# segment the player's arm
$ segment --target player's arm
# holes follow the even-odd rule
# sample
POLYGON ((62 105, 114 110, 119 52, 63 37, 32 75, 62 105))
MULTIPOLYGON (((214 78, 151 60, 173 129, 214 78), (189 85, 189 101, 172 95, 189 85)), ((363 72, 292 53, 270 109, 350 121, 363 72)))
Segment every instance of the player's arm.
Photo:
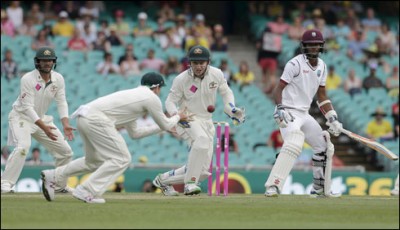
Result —
POLYGON ((334 135, 338 137, 341 132, 342 126, 338 119, 338 116, 336 112, 333 107, 331 102, 327 96, 325 87, 324 86, 320 86, 317 92, 317 104, 320 110, 323 114, 327 120, 326 125, 330 126, 329 127, 328 131, 334 135))
POLYGON ((245 122, 245 110, 246 109, 237 107, 236 108, 234 95, 232 91, 228 85, 226 80, 223 74, 221 70, 219 76, 220 81, 219 82, 219 86, 218 90, 223 100, 224 104, 224 112, 227 116, 233 120, 233 124, 237 125, 245 122))
POLYGON ((55 95, 55 99, 57 106, 59 115, 63 126, 63 130, 66 137, 70 142, 74 137, 73 131, 77 129, 70 126, 68 114, 68 104, 66 100, 65 85, 65 84, 62 78, 59 79, 60 84, 58 85, 59 87, 55 95))
POLYGON ((151 126, 137 127, 137 125, 136 121, 133 121, 126 124, 122 125, 127 131, 129 135, 132 139, 137 139, 155 134, 159 133, 162 131, 159 126, 155 124, 151 126))
POLYGON ((183 87, 181 86, 181 82, 179 82, 180 78, 175 78, 173 81, 173 83, 169 93, 165 102, 165 106, 168 114, 171 116, 175 115, 178 113, 178 109, 176 105, 177 105, 180 100, 182 100, 183 96, 183 87))

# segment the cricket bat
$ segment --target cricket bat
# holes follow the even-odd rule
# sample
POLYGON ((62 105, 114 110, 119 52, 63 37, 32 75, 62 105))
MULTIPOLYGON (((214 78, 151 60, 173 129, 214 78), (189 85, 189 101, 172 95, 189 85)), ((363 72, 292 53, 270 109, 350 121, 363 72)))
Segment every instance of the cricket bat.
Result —
POLYGON ((366 138, 347 130, 343 128, 342 128, 341 132, 345 134, 350 137, 350 138, 363 144, 373 149, 382 154, 393 161, 398 160, 398 156, 381 144, 377 142, 370 139, 366 138))

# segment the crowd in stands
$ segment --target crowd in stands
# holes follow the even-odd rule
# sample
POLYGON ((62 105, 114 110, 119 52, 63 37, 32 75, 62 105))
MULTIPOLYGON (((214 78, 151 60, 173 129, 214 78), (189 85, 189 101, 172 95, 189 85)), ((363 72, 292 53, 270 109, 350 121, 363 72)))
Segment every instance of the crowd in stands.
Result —
MULTIPOLYGON (((32 37, 30 48, 32 52, 43 46, 56 47, 56 39, 60 37, 65 38, 65 51, 81 52, 86 55, 92 52, 102 52, 102 59, 94 62, 95 70, 99 75, 117 74, 126 78, 139 75, 146 70, 155 70, 167 76, 175 75, 187 68, 187 59, 178 55, 160 55, 159 50, 153 47, 143 48, 133 44, 132 39, 149 39, 156 42, 162 51, 177 49, 185 54, 191 46, 202 45, 214 52, 227 52, 229 48, 229 41, 225 33, 225 28, 219 23, 209 24, 204 14, 200 13, 194 14, 189 0, 179 4, 175 1, 142 2, 143 6, 133 15, 127 13, 127 9, 119 7, 109 9, 104 1, 87 1, 83 2, 69 1, 49 1, 27 4, 23 8, 20 1, 11 1, 1 9, 1 35, 13 38, 20 36, 32 37), (145 11, 145 4, 156 4, 156 14, 151 14, 145 11), (115 56, 114 50, 121 47, 125 50, 121 56, 115 56), (102 16, 111 11, 108 17, 102 16), (140 54, 144 49, 146 54, 140 54)), ((328 63, 329 71, 327 82, 327 91, 342 88, 352 96, 366 92, 371 88, 384 88, 388 92, 388 97, 399 98, 398 64, 390 61, 399 57, 399 28, 389 23, 376 15, 374 8, 363 5, 360 1, 344 2, 306 2, 300 1, 288 3, 259 1, 248 1, 249 15, 261 15, 268 19, 261 33, 257 35, 255 45, 258 51, 257 61, 261 69, 262 76, 255 76, 255 71, 249 68, 247 60, 238 63, 238 71, 233 71, 227 59, 221 59, 217 66, 222 70, 229 84, 233 82, 240 84, 240 89, 254 83, 256 78, 261 77, 262 81, 260 87, 270 98, 277 84, 285 62, 280 62, 279 58, 284 52, 286 39, 299 43, 305 29, 317 28, 323 33, 326 43, 327 54, 331 53, 342 58, 338 63, 328 63), (354 63, 362 69, 355 67, 354 63)), ((23 71, 20 67, 21 63, 13 59, 13 50, 7 49, 2 52, 1 72, 3 77, 10 79, 20 76, 23 71)), ((397 115, 393 115, 393 136, 398 138, 398 101, 397 103, 397 115)), ((299 52, 298 47, 294 47, 294 54, 299 52)), ((391 114, 393 111, 384 111, 391 114)))

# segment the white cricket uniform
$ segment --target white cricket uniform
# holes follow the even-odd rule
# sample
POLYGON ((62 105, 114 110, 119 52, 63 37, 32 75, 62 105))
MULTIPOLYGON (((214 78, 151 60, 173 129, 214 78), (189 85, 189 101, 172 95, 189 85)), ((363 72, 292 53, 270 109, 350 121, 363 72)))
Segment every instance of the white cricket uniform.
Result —
POLYGON ((56 182, 70 176, 84 173, 93 172, 87 180, 81 186, 95 196, 101 196, 112 183, 124 172, 131 162, 131 156, 129 150, 123 137, 117 129, 121 128, 125 128, 128 132, 131 138, 139 138, 160 132, 163 130, 169 130, 175 126, 180 119, 179 114, 167 119, 163 111, 162 104, 159 97, 146 86, 140 86, 133 89, 119 91, 99 98, 85 105, 80 106, 71 116, 71 118, 77 117, 77 128, 83 140, 85 148, 85 156, 73 161, 67 165, 60 167, 56 169, 56 182), (156 125, 137 127, 136 121, 147 113, 154 119, 156 125))
POLYGON ((326 143, 322 135, 322 128, 318 123, 308 112, 314 97, 319 87, 325 85, 327 74, 327 70, 326 65, 322 59, 318 58, 318 64, 316 67, 312 67, 305 55, 301 54, 289 60, 285 67, 280 80, 283 81, 287 84, 282 93, 282 105, 293 109, 287 109, 295 118, 293 122, 289 122, 287 127, 280 129, 283 139, 291 132, 295 130, 301 130, 305 136, 305 140, 312 148, 315 153, 320 153, 326 151, 326 143))
POLYGON ((15 147, 9 158, 1 181, 7 183, 14 185, 18 179, 24 165, 26 156, 29 152, 31 144, 31 136, 44 146, 55 159, 55 165, 58 166, 64 165, 71 161, 72 155, 72 151, 69 145, 58 128, 53 124, 53 117, 46 114, 51 103, 54 99, 56 101, 59 115, 61 119, 68 116, 68 105, 66 99, 64 78, 61 74, 51 70, 51 80, 46 84, 40 75, 39 71, 36 69, 25 74, 21 79, 21 84, 20 95, 13 104, 12 109, 9 115, 8 144, 15 147), (46 124, 57 128, 51 131, 58 137, 56 141, 51 140, 42 129, 38 127, 35 122, 40 119, 46 124))
POLYGON ((189 112, 194 114, 194 121, 190 121, 190 128, 184 128, 177 126, 177 133, 188 142, 190 149, 187 165, 187 169, 184 179, 171 182, 175 184, 192 181, 199 182, 207 178, 208 174, 209 165, 211 161, 213 152, 213 143, 215 132, 215 128, 212 119, 212 114, 207 111, 207 106, 216 104, 217 90, 221 96, 225 105, 224 110, 230 110, 229 103, 235 104, 234 96, 225 79, 223 73, 220 69, 210 66, 208 66, 203 79, 198 78, 193 76, 191 69, 186 70, 177 76, 174 80, 165 104, 168 113, 173 114, 177 113, 178 109, 182 109, 186 107, 189 112))

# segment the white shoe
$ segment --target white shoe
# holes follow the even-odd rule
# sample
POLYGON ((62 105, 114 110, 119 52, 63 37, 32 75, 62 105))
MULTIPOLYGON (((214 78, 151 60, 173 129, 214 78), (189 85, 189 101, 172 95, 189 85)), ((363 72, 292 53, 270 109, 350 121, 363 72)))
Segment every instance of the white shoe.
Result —
POLYGON ((160 174, 152 181, 153 185, 160 189, 165 196, 178 196, 179 194, 174 188, 172 185, 167 185, 162 183, 160 174))
POLYGON ((105 199, 101 198, 95 197, 84 189, 79 185, 72 193, 73 196, 78 199, 87 203, 96 203, 100 204, 105 203, 105 199))
POLYGON ((317 189, 312 188, 310 194, 311 197, 316 198, 330 197, 337 198, 341 197, 342 194, 340 193, 333 193, 331 190, 330 195, 326 196, 324 193, 324 189, 323 188, 317 189))
POLYGON ((75 189, 67 186, 65 188, 61 189, 55 190, 55 193, 65 193, 63 194, 68 193, 72 194, 75 189))
POLYGON ((55 198, 55 175, 55 170, 44 170, 41 172, 42 186, 42 192, 47 201, 53 201, 55 198))
POLYGON ((201 188, 194 183, 187 183, 189 184, 185 184, 184 191, 184 195, 195 195, 201 193, 201 188))
POLYGON ((14 187, 16 186, 11 185, 9 182, 3 181, 1 183, 1 193, 13 193, 15 192, 14 187))
POLYGON ((399 196, 399 190, 398 189, 394 189, 392 190, 391 190, 390 194, 393 196, 399 196))
POLYGON ((278 197, 279 194, 278 189, 276 186, 270 186, 270 187, 266 189, 266 191, 264 195, 267 197, 278 197))

